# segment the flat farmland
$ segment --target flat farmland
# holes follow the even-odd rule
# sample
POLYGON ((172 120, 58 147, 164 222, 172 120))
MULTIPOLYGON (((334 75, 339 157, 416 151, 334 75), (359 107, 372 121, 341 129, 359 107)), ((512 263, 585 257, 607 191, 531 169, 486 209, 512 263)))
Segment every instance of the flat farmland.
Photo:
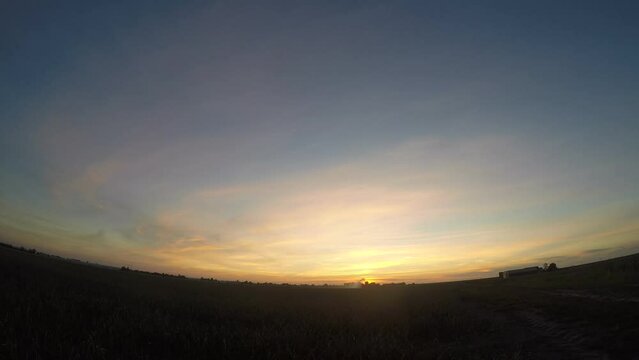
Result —
POLYGON ((176 359, 232 359, 243 358, 266 359, 420 359, 639 359, 639 254, 590 264, 504 280, 490 279, 432 284, 371 286, 359 289, 313 286, 269 285, 181 278, 99 267, 0 246, 0 359, 176 359))

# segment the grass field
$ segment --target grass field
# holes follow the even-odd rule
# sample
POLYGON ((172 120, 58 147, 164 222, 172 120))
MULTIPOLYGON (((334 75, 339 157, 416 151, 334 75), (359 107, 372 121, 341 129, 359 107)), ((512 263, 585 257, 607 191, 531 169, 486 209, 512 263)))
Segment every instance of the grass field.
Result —
POLYGON ((262 285, 179 278, 97 267, 0 246, 0 358, 15 359, 168 359, 181 358, 234 359, 238 358, 379 359, 586 359, 590 358, 639 359, 639 255, 510 279, 490 279, 448 283, 347 289, 302 286, 262 285))

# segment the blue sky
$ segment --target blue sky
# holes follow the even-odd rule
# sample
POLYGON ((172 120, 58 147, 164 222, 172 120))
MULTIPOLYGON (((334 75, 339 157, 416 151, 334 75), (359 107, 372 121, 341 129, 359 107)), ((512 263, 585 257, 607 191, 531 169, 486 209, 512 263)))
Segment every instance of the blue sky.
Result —
POLYGON ((560 266, 634 252, 639 246, 638 86, 638 5, 633 2, 469 2, 242 2, 62 2, 55 4, 36 1, 5 3, 1 12, 0 120, 3 131, 0 140, 0 235, 5 241, 110 264, 223 278, 299 282, 338 282, 362 279, 427 281, 488 276, 505 267, 534 264, 556 259, 560 266))

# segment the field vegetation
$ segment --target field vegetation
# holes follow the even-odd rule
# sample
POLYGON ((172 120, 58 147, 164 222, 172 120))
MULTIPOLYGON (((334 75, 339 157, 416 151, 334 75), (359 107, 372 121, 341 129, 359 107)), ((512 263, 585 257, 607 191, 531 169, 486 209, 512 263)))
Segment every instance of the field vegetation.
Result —
POLYGON ((491 359, 637 358, 639 349, 639 255, 509 279, 492 279, 420 285, 372 286, 359 289, 223 282, 206 279, 195 279, 94 266, 7 247, 0 248, 0 359, 173 359, 177 358, 212 359, 254 358, 259 359, 303 358, 309 359, 491 359))

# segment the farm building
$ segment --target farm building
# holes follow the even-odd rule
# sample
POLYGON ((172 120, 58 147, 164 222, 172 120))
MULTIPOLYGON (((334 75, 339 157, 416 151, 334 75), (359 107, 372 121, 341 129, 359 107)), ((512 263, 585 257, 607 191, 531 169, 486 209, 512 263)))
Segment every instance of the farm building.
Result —
POLYGON ((499 273, 499 277, 504 279, 509 278, 514 276, 518 276, 532 274, 537 273, 542 271, 543 270, 539 267, 528 267, 526 268, 510 270, 502 272, 499 273))

